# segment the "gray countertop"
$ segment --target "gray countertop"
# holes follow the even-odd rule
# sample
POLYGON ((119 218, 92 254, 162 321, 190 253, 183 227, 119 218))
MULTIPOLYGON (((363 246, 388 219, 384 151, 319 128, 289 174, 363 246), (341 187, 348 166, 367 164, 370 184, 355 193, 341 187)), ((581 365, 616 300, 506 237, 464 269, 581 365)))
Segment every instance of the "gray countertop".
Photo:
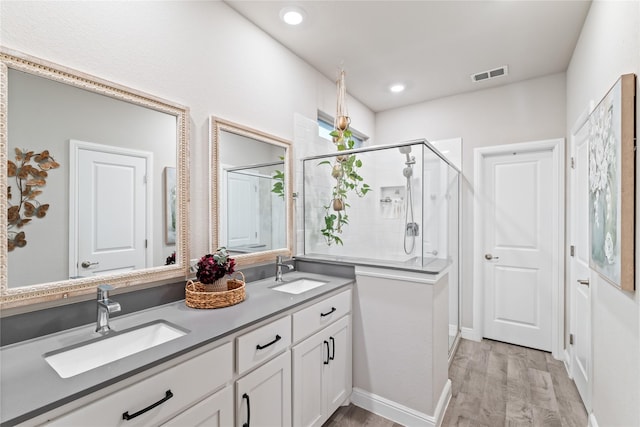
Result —
POLYGON ((95 323, 0 348, 0 422, 2 426, 11 426, 39 415, 207 344, 222 338, 270 317, 289 310, 352 283, 353 279, 301 272, 285 273, 285 282, 304 277, 328 282, 327 284, 297 295, 271 290, 275 284, 273 278, 247 283, 245 302, 230 307, 208 310, 191 309, 181 301, 152 308, 112 319, 110 323, 113 330, 119 331, 157 320, 165 320, 190 331, 184 336, 94 369, 66 379, 61 378, 43 359, 44 354, 96 338, 95 323))

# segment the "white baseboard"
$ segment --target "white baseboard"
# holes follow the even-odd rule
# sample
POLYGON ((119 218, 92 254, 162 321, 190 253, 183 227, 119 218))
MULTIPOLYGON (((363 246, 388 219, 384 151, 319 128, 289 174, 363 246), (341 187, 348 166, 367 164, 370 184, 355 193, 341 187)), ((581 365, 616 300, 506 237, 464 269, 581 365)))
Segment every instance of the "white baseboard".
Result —
POLYGON ((462 326, 461 331, 462 338, 474 341, 479 342, 482 340, 482 336, 477 329, 463 327, 462 326))
POLYGON ((458 333, 458 325, 454 324, 449 324, 449 336, 456 336, 458 333))
POLYGON ((572 372, 572 367, 571 365, 572 361, 571 356, 568 350, 569 349, 564 349, 563 354, 563 356, 564 360, 563 360, 565 368, 569 378, 573 379, 572 372))
POLYGON ((598 427, 598 423, 597 422, 594 414, 592 413, 590 413, 588 419, 588 427, 598 427))
POLYGON ((443 417, 451 398, 451 381, 447 380, 439 399, 433 416, 420 412, 364 390, 354 387, 351 396, 351 402, 355 405, 392 421, 406 426, 425 427, 436 427, 440 426, 443 417))

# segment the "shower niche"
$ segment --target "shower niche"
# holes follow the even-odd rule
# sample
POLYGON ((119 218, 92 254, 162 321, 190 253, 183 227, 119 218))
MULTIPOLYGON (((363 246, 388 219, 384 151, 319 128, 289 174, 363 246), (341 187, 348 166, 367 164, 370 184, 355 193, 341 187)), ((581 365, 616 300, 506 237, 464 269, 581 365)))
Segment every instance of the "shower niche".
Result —
POLYGON ((303 159, 304 257, 315 259, 418 271, 436 274, 451 266, 456 272, 459 261, 459 203, 460 195, 459 170, 424 139, 405 143, 371 147, 311 157, 303 159), (349 160, 352 155, 360 166, 357 173, 370 189, 364 196, 348 191, 344 198, 344 210, 333 211, 334 187, 339 176, 332 172, 336 164, 349 160), (341 244, 328 240, 323 233, 334 215, 333 223, 340 219, 343 223, 332 231, 338 236, 341 244))

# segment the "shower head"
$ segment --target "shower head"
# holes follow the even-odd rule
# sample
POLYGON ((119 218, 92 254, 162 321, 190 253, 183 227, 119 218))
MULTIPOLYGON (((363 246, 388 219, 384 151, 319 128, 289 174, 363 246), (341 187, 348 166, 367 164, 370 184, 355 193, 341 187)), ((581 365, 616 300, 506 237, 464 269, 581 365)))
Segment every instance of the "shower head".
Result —
POLYGON ((405 146, 398 147, 398 148, 401 154, 405 154, 406 156, 406 164, 408 165, 412 162, 412 158, 410 157, 409 153, 411 153, 411 146, 409 145, 405 146))

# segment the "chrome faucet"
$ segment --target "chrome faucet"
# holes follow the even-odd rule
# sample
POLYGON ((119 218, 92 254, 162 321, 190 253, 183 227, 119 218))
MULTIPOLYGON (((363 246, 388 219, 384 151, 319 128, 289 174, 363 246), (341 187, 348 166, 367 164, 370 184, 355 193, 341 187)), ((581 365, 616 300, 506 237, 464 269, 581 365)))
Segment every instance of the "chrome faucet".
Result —
POLYGON ((119 303, 109 299, 109 291, 114 290, 113 286, 106 284, 97 286, 97 317, 96 332, 104 335, 110 331, 109 322, 109 315, 120 311, 121 307, 119 303))
POLYGON ((289 264, 283 263, 282 258, 282 256, 278 255, 276 259, 276 282, 281 283, 283 282, 283 277, 282 267, 286 267, 290 270, 294 270, 294 266, 289 264))

